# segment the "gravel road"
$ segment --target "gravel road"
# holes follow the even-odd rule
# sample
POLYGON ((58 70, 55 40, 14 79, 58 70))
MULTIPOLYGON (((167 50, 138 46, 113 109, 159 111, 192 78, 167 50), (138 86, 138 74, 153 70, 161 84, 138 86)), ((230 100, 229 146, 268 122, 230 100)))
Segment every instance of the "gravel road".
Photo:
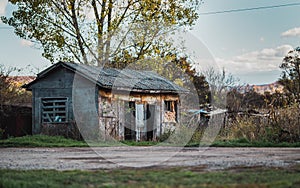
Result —
POLYGON ((76 147, 62 148, 0 148, 0 168, 5 169, 45 169, 68 170, 78 169, 83 170, 110 169, 134 167, 149 167, 154 168, 177 167, 181 166, 188 167, 196 167, 205 170, 215 170, 242 167, 255 167, 260 166, 288 168, 293 165, 300 164, 300 148, 216 148, 212 147, 208 148, 194 148, 160 147, 156 146, 152 147, 127 147, 112 147, 80 148, 76 147))

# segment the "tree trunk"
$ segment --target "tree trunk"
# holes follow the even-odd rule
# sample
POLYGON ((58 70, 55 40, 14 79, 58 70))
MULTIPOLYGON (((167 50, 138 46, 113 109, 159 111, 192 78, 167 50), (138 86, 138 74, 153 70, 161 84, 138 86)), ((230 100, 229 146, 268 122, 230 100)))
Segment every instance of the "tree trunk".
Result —
POLYGON ((105 58, 104 63, 109 63, 110 51, 111 46, 112 28, 111 21, 112 23, 112 16, 113 4, 112 0, 109 0, 108 11, 108 21, 107 25, 108 29, 108 35, 106 43, 105 58))
POLYGON ((87 64, 88 64, 88 62, 86 54, 84 49, 82 40, 81 39, 81 33, 79 28, 76 14, 75 5, 75 1, 71 1, 70 3, 71 11, 72 15, 71 15, 73 23, 73 27, 74 27, 76 33, 76 37, 80 51, 84 62, 82 63, 87 64))
POLYGON ((105 16, 106 6, 106 0, 103 0, 101 6, 101 11, 100 16, 97 7, 96 0, 92 0, 92 6, 94 10, 94 14, 97 22, 97 29, 98 29, 97 33, 98 43, 98 47, 97 51, 98 51, 97 65, 100 66, 103 64, 104 54, 103 34, 104 30, 104 22, 106 15, 105 16))

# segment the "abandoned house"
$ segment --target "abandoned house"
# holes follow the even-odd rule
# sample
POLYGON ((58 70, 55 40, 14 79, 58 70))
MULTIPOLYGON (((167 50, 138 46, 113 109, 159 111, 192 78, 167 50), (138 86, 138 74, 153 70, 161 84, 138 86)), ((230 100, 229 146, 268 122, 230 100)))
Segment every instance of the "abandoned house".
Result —
POLYGON ((32 117, 32 130, 34 135, 40 133, 44 124, 57 124, 81 121, 75 115, 76 108, 82 108, 79 114, 83 114, 88 119, 96 119, 99 130, 94 131, 104 131, 105 135, 109 135, 118 140, 155 140, 168 129, 172 129, 179 122, 180 100, 180 94, 189 92, 187 90, 179 86, 151 71, 141 71, 126 69, 121 70, 110 68, 103 68, 66 62, 59 62, 39 73, 35 80, 24 86, 27 90, 32 91, 33 102, 32 117), (87 102, 89 93, 92 89, 94 96, 90 97, 93 102, 87 102), (81 96, 77 99, 75 96, 81 96))

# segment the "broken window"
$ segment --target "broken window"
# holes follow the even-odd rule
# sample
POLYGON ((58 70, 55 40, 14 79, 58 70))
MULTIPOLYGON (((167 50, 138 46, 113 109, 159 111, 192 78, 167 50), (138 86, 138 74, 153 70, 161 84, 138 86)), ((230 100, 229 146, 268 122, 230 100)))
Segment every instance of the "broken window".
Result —
POLYGON ((43 98, 42 97, 41 102, 42 123, 62 123, 67 122, 67 103, 68 99, 66 98, 43 98))
POLYGON ((164 101, 164 106, 165 104, 164 109, 165 113, 164 114, 164 120, 167 122, 177 122, 177 102, 175 101, 164 101))
POLYGON ((165 111, 168 111, 173 112, 174 110, 174 101, 165 101, 165 111))

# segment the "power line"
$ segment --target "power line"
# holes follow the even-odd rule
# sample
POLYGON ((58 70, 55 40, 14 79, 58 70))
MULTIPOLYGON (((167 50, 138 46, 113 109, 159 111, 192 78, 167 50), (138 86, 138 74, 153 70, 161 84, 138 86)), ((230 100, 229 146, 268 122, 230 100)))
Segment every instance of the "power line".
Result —
POLYGON ((300 3, 293 3, 289 4, 285 4, 269 6, 265 6, 249 8, 237 9, 228 10, 222 11, 208 12, 198 14, 200 15, 211 15, 227 13, 238 12, 248 11, 264 9, 269 9, 283 7, 295 6, 299 6, 300 4, 300 3))

